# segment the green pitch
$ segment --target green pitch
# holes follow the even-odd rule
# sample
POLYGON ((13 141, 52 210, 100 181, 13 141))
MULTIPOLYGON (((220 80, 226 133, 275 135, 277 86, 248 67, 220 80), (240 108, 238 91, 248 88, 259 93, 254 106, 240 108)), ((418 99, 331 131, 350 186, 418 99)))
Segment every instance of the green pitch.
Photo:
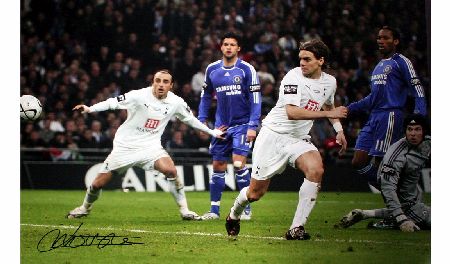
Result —
MULTIPOLYGON (((224 219, 237 193, 233 192, 225 192, 222 199, 221 219, 214 221, 182 221, 171 195, 163 192, 147 193, 104 191, 99 200, 95 204, 90 216, 80 219, 65 219, 67 212, 80 204, 85 196, 83 191, 38 191, 22 190, 21 194, 20 241, 20 255, 21 263, 347 263, 431 263, 431 234, 429 230, 413 233, 403 233, 397 230, 371 230, 366 228, 368 221, 364 221, 346 229, 335 229, 334 224, 351 209, 358 208, 365 209, 382 207, 383 203, 380 195, 367 193, 320 193, 317 203, 309 219, 306 229, 313 237, 308 241, 286 241, 281 238, 290 225, 297 204, 298 192, 269 192, 258 202, 253 204, 253 216, 251 221, 241 221, 241 235, 235 240, 227 238, 224 219)), ((209 210, 209 192, 187 192, 190 209, 201 214, 209 210)), ((426 201, 430 202, 429 194, 426 201)))

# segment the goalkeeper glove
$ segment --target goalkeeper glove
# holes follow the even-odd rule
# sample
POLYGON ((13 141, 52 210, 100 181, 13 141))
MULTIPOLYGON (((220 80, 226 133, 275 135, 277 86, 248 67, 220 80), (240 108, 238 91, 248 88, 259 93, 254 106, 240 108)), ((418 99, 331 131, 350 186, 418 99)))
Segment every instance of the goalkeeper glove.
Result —
POLYGON ((404 215, 403 214, 396 217, 397 222, 399 225, 400 230, 404 232, 412 232, 419 231, 420 229, 413 221, 409 219, 404 215))

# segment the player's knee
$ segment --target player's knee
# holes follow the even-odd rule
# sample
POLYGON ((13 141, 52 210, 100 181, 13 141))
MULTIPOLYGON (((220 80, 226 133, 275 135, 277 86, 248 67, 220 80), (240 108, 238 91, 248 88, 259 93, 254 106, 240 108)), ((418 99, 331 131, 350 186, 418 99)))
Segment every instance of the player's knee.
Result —
POLYGON ((91 186, 94 190, 98 190, 103 188, 110 180, 112 176, 112 175, 111 171, 110 173, 100 173, 94 180, 91 185, 91 186))
POLYGON ((242 169, 245 164, 244 165, 242 161, 235 161, 234 160, 233 165, 235 169, 235 170, 239 170, 242 169))
POLYGON ((225 161, 213 161, 213 170, 216 171, 226 171, 227 167, 227 162, 225 161))
POLYGON ((176 178, 177 174, 177 171, 175 166, 162 166, 164 167, 159 167, 158 170, 161 173, 168 179, 172 179, 176 178))
POLYGON ((166 177, 167 178, 172 179, 176 178, 177 174, 177 171, 175 167, 171 168, 166 169, 164 172, 162 172, 166 177))
POLYGON ((103 184, 94 181, 91 185, 91 188, 94 190, 98 190, 102 188, 103 188, 103 184))
POLYGON ((352 161, 351 163, 353 168, 355 169, 359 169, 363 168, 369 164, 371 159, 367 152, 361 151, 356 151, 352 159, 352 161))
POLYGON ((323 166, 314 166, 316 167, 312 167, 310 171, 310 173, 316 176, 320 176, 320 177, 324 174, 324 170, 323 166))
POLYGON ((252 195, 248 195, 247 200, 248 198, 248 201, 252 203, 253 202, 258 201, 262 196, 263 195, 254 194, 250 194, 252 195))
POLYGON ((312 166, 314 167, 310 167, 304 172, 307 179, 311 180, 315 182, 320 182, 324 173, 324 169, 323 166, 312 166))
POLYGON ((254 191, 249 191, 247 194, 247 199, 249 202, 253 202, 257 201, 261 199, 265 193, 264 191, 260 190, 261 191, 256 190, 254 191))
POLYGON ((353 157, 351 164, 353 168, 358 169, 362 168, 363 166, 364 168, 364 165, 362 161, 356 157, 353 157))

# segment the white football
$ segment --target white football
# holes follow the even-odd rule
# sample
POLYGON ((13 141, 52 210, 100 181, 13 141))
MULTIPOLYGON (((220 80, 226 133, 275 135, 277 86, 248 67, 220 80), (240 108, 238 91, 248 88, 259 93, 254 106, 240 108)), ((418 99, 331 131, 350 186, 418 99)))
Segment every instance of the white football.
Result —
POLYGON ((27 120, 31 121, 35 120, 39 118, 42 112, 42 106, 40 101, 35 97, 31 95, 24 95, 20 97, 20 114, 21 118, 27 120))

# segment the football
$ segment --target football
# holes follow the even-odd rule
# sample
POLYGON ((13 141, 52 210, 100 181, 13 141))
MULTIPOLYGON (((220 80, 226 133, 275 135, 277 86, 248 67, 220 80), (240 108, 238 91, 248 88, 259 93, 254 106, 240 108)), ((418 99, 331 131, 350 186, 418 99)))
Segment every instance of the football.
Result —
POLYGON ((35 97, 31 95, 24 95, 20 97, 20 115, 22 119, 31 121, 35 120, 39 118, 42 112, 42 106, 40 101, 35 97))

